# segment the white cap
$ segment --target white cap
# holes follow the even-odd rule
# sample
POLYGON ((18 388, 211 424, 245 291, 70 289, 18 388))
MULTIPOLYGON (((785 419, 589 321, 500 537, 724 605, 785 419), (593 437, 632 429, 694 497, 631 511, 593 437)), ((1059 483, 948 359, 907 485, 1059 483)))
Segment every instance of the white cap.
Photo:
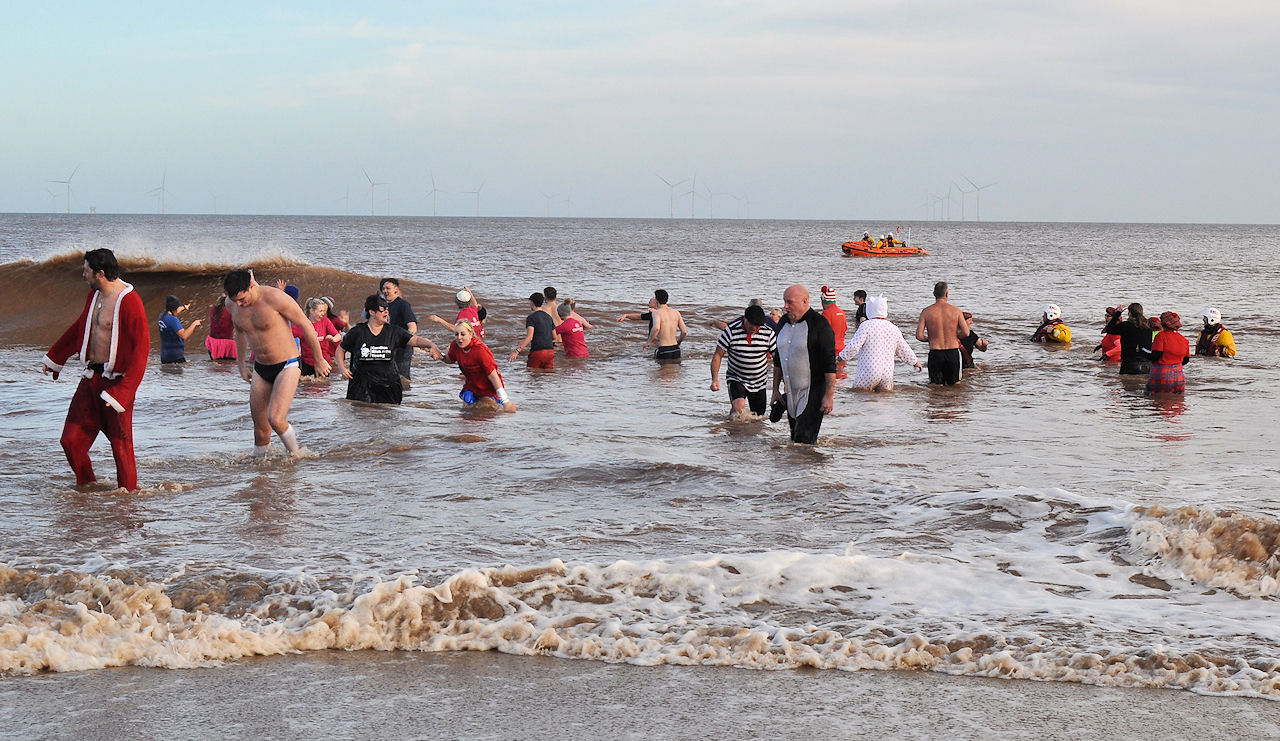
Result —
POLYGON ((1218 309, 1211 307, 1206 309, 1202 312, 1202 316, 1207 320, 1210 325, 1217 325, 1221 323, 1221 314, 1218 309))
POLYGON ((870 318, 887 318, 888 307, 886 298, 882 295, 874 297, 868 298, 866 302, 867 314, 870 318))
POLYGON ((460 304, 468 304, 472 299, 472 295, 467 289, 462 289, 457 292, 455 296, 456 302, 460 304))
POLYGON ((1056 304, 1046 304, 1042 310, 1046 318, 1050 320, 1055 320, 1061 318, 1061 310, 1056 304))

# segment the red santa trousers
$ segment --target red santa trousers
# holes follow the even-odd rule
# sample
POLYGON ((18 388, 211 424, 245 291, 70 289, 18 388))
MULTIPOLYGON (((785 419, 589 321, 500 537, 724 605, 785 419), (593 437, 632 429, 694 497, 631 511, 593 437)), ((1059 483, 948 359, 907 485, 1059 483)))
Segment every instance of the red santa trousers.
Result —
POLYGON ((109 391, 112 383, 96 372, 92 377, 81 380, 70 404, 61 439, 61 444, 79 485, 94 482, 96 478, 88 453, 99 432, 104 433, 111 445, 115 462, 118 486, 130 491, 137 490, 137 477, 132 432, 132 408, 121 413, 108 406, 99 394, 105 389, 109 391))

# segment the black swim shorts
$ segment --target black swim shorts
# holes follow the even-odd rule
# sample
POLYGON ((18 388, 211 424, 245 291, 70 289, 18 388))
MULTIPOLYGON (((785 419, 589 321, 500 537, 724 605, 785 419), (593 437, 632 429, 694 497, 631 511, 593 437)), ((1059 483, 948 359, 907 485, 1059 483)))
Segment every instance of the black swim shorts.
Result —
POLYGON ((930 349, 928 356, 928 371, 931 384, 953 385, 961 380, 962 355, 958 347, 950 349, 940 350, 930 349))

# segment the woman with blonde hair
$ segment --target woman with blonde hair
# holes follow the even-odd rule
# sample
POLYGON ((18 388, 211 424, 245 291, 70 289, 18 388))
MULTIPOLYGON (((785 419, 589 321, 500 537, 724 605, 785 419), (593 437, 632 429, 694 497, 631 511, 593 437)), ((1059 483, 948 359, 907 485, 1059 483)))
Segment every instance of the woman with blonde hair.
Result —
POLYGON ((509 398, 492 352, 478 336, 470 321, 461 319, 455 324, 454 339, 441 359, 444 363, 457 364, 464 377, 464 385, 459 396, 467 405, 481 407, 499 407, 508 412, 516 412, 516 406, 509 398))

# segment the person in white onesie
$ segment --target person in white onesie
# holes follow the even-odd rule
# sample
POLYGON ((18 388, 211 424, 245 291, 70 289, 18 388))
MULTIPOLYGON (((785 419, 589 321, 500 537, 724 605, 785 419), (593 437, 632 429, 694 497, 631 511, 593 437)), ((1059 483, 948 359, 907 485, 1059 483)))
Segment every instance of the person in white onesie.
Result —
POLYGON ((923 366, 906 341, 900 329, 887 320, 887 299, 881 295, 867 300, 866 304, 868 319, 861 324, 838 358, 845 361, 857 360, 857 367, 851 383, 854 388, 876 391, 892 391, 895 357, 921 371, 923 366))

